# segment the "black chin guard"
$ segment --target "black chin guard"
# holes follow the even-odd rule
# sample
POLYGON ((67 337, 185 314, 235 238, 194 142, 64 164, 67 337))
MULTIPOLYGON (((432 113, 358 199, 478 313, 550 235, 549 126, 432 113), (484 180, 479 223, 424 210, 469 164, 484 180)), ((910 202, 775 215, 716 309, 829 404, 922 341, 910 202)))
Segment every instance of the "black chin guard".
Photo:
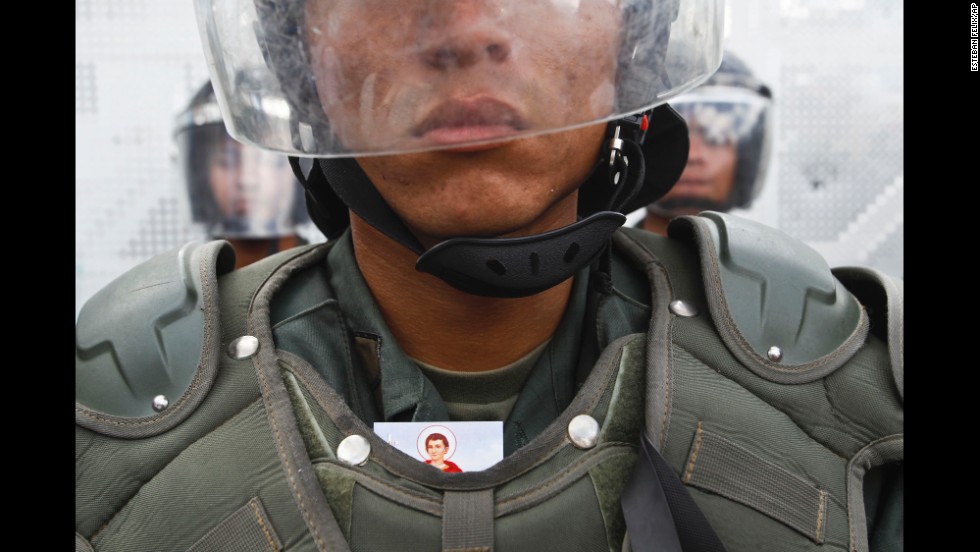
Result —
POLYGON ((626 216, 620 213, 607 211, 598 213, 571 225, 541 234, 514 238, 455 238, 439 243, 421 255, 416 264, 416 269, 436 276, 456 288, 474 295, 511 298, 529 296, 550 288, 565 280, 595 260, 607 245, 613 233, 626 222, 626 216))

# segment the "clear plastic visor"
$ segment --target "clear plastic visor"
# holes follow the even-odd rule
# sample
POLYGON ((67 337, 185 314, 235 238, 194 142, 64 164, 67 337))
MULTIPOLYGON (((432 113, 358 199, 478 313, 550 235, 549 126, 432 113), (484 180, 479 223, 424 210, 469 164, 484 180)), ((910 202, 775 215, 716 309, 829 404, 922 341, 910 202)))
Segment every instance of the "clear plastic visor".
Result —
POLYGON ((671 106, 683 116, 688 124, 692 139, 696 138, 708 145, 717 146, 737 143, 750 138, 760 125, 764 127, 772 121, 769 113, 772 103, 770 99, 745 89, 722 86, 702 86, 693 92, 681 95, 670 102, 671 106))
POLYGON ((308 157, 357 156, 474 147, 484 144, 604 122, 659 105, 703 82, 719 66, 722 54, 723 0, 286 0, 196 0, 197 17, 218 100, 229 132, 237 139, 273 151, 308 157))
POLYGON ((237 142, 226 133, 223 125, 219 122, 189 128, 177 134, 176 138, 186 186, 187 209, 193 221, 204 225, 206 233, 212 238, 270 238, 296 234, 296 226, 308 222, 308 216, 304 206, 301 186, 294 176, 287 157, 237 142))

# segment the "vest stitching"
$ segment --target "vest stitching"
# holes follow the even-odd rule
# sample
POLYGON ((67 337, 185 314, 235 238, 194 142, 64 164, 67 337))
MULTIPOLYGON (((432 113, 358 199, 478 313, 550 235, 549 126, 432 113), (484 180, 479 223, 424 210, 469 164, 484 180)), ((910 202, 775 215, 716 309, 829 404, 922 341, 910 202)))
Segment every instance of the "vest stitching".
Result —
MULTIPOLYGON (((277 452, 287 476, 293 497, 310 532, 320 550, 327 550, 320 526, 311 515, 304 499, 304 492, 296 482, 296 470, 292 464, 289 449, 283 439, 278 420, 279 416, 289 416, 292 403, 288 398, 288 394, 279 376, 278 386, 274 386, 268 378, 268 374, 274 374, 277 369, 279 356, 274 349, 270 350, 260 347, 259 354, 252 358, 258 379, 262 399, 268 413, 267 417, 276 442, 277 452), (270 395, 278 392, 287 393, 286 403, 289 407, 274 408, 270 395), (271 361, 267 366, 263 361, 267 356, 271 361)), ((268 278, 281 278, 276 284, 277 288, 300 266, 307 266, 301 258, 311 256, 316 260, 316 254, 327 249, 311 248, 287 259, 270 272, 268 278)), ((251 303, 246 312, 246 324, 254 328, 251 310, 255 307, 256 301, 261 295, 263 300, 268 293, 268 279, 253 292, 251 303)), ((261 306, 268 309, 268 301, 261 306)), ((271 326, 268 331, 271 342, 271 326)), ((267 317, 269 312, 262 312, 267 317)))
MULTIPOLYGON (((649 250, 643 243, 628 233, 621 232, 616 235, 620 236, 639 251, 631 251, 624 245, 626 255, 637 264, 642 262, 650 293, 650 324, 645 339, 647 344, 646 355, 646 366, 656 362, 650 350, 650 335, 658 325, 656 315, 662 319, 666 333, 667 348, 664 366, 664 401, 663 414, 661 418, 661 435, 659 444, 661 449, 666 444, 671 408, 671 387, 672 357, 671 346, 674 342, 673 335, 673 319, 670 315, 664 316, 665 307, 663 301, 657 302, 658 289, 655 282, 662 280, 669 295, 673 297, 673 287, 670 280, 669 272, 654 253, 649 250), (645 256, 645 260, 637 258, 641 254, 645 256)), ((646 385, 651 385, 647 380, 646 385)))
POLYGON ((683 476, 683 482, 687 485, 690 481, 702 441, 702 423, 700 420, 697 425, 693 450, 690 459, 683 476))
MULTIPOLYGON (((235 418, 251 408, 253 406, 260 402, 261 398, 257 398, 238 411, 229 416, 226 420, 219 425, 200 437, 185 448, 188 448, 202 439, 218 431, 235 418)), ((132 498, 129 498, 123 506, 115 511, 99 528, 94 531, 89 540, 95 540, 100 533, 110 525, 123 508, 131 502, 132 498)), ((161 473, 165 467, 170 465, 176 458, 175 457, 165 465, 152 476, 141 484, 139 489, 133 493, 133 497, 151 480, 161 473)))
MULTIPOLYGON (((507 504, 514 502, 535 494, 546 494, 546 490, 560 483, 565 482, 565 478, 559 475, 540 486, 529 489, 519 494, 510 497, 497 503, 497 505, 502 507, 507 504)), ((611 451, 608 456, 617 456, 626 452, 619 452, 618 449, 624 445, 635 449, 637 446, 629 443, 615 442, 607 442, 606 447, 599 451, 596 451, 596 454, 606 451, 611 451)), ((564 469, 565 473, 569 473, 583 465, 595 461, 592 457, 586 455, 568 466, 564 469)), ((588 473, 588 469, 584 475, 588 473)))
POLYGON ((270 549, 274 552, 278 551, 268 529, 260 513, 256 503, 254 500, 249 502, 254 515, 265 537, 270 549))
MULTIPOLYGON (((664 406, 661 427, 661 448, 665 447, 669 426, 669 422, 672 403, 671 395, 672 354, 672 345, 674 342, 673 333, 674 325, 672 316, 667 316, 665 320, 668 347, 667 345, 664 375, 664 406)), ((673 292, 668 273, 662 265, 655 265, 661 270, 661 275, 667 284, 673 297, 673 292)), ((651 303, 653 303, 653 295, 655 292, 655 287, 650 280, 651 288, 651 303)), ((655 306, 651 305, 651 321, 654 307, 655 306)), ((654 361, 651 359, 647 359, 647 365, 654 361)))
POLYGON ((818 544, 822 544, 823 540, 821 537, 821 532, 825 510, 826 502, 826 491, 819 489, 820 497, 817 515, 817 519, 815 535, 815 542, 818 544))
MULTIPOLYGON (((294 497, 305 520, 310 518, 302 493, 295 481, 294 470, 281 435, 274 408, 267 402, 268 398, 265 391, 270 389, 270 385, 266 380, 264 367, 259 365, 256 370, 260 380, 260 384, 263 389, 262 398, 269 413, 267 417, 275 439, 280 458, 284 465, 286 474, 294 497)), ((316 540, 319 550, 325 550, 326 548, 317 524, 312 524, 315 528, 311 527, 310 523, 307 523, 316 540)), ((257 357, 254 361, 259 364, 257 357)))

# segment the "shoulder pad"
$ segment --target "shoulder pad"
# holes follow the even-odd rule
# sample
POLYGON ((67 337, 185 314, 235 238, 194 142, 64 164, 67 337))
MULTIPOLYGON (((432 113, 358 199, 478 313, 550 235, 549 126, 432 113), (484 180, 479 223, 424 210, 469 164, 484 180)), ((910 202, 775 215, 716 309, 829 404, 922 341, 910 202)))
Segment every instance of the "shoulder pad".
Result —
POLYGON ((760 376, 781 383, 802 383, 822 377, 844 364, 864 343, 868 330, 867 318, 859 302, 834 276, 825 260, 808 245, 766 225, 730 214, 707 211, 695 216, 684 216, 673 220, 668 228, 669 237, 696 243, 709 310, 721 337, 734 356, 760 376))
POLYGON ((904 399, 904 348, 903 344, 904 330, 904 284, 902 280, 874 269, 863 267, 839 267, 833 269, 833 274, 862 302, 869 314, 871 332, 888 344, 890 358, 894 380, 901 398, 904 399))
POLYGON ((218 324, 217 277, 233 269, 236 255, 226 241, 213 241, 205 244, 195 242, 159 255, 131 269, 94 295, 81 309, 76 324, 76 421, 80 425, 105 434, 122 437, 143 437, 156 434, 173 427, 189 414, 209 390, 215 374, 221 338, 218 324))

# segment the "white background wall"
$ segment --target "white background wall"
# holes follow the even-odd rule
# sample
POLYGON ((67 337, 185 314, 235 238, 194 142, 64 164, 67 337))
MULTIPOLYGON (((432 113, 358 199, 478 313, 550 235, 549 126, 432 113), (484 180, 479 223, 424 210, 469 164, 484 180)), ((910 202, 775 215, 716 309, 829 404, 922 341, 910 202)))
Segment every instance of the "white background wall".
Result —
MULTIPOLYGON (((774 92, 777 133, 769 177, 761 196, 746 214, 805 240, 825 255, 831 265, 865 264, 902 278, 903 274, 903 3, 898 0, 726 0, 726 47, 739 55, 774 92)), ((174 118, 208 76, 190 1, 116 0, 76 0, 76 313, 92 294, 130 267, 154 255, 203 236, 183 219, 171 131, 174 118)), ((323 237, 313 228, 303 230, 309 239, 319 242, 323 237)))
POLYGON ((777 131, 771 169, 762 200, 747 213, 804 240, 824 254, 831 266, 850 264, 868 265, 903 278, 904 99, 903 80, 904 9, 901 0, 727 0, 726 46, 741 56, 774 91, 777 131))

